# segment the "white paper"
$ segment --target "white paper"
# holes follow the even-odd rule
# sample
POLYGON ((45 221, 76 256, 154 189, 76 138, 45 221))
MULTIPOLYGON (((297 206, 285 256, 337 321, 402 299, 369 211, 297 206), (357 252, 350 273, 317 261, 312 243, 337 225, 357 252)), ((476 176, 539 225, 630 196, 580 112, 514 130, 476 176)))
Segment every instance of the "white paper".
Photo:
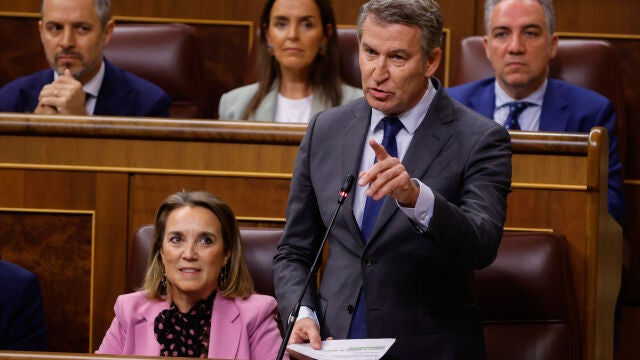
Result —
POLYGON ((299 344, 291 344, 286 347, 291 351, 318 360, 332 360, 336 359, 343 360, 378 360, 388 351, 395 341, 395 338, 382 338, 378 339, 355 339, 322 341, 322 350, 314 350, 309 343, 299 344))

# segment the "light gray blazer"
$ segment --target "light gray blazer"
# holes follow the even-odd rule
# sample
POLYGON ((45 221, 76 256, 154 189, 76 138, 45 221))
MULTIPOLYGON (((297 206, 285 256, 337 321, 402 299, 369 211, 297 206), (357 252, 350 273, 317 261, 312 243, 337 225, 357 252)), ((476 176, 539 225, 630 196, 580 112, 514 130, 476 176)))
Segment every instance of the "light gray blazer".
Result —
MULTIPOLYGON (((272 87, 253 114, 250 114, 248 119, 243 119, 243 114, 257 91, 258 87, 258 82, 238 88, 223 94, 220 100, 219 107, 219 119, 224 120, 244 120, 267 121, 274 121, 276 113, 276 106, 279 83, 275 81, 272 87)), ((341 88, 343 96, 340 105, 346 104, 352 100, 363 96, 362 90, 342 83, 341 88)), ((310 120, 313 115, 320 111, 328 109, 332 107, 328 102, 324 101, 319 97, 314 96, 308 121, 310 120)))

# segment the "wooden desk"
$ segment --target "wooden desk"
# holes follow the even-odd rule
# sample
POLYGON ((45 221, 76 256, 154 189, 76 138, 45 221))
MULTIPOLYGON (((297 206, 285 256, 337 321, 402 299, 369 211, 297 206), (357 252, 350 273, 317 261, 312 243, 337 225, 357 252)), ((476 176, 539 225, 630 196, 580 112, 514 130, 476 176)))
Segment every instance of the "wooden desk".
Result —
POLYGON ((584 359, 613 359, 613 338, 614 310, 621 279, 622 257, 622 229, 608 213, 606 197, 607 192, 608 140, 606 131, 602 128, 593 128, 590 134, 526 132, 512 132, 513 156, 512 192, 508 199, 508 212, 505 228, 512 230, 554 231, 564 234, 568 240, 582 329, 584 359))
MULTIPOLYGON (((218 195, 232 206, 244 225, 283 225, 292 167, 306 125, 290 125, 257 123, 91 117, 43 117, 21 114, 0 114, 0 235, 4 241, 0 245, 3 258, 19 263, 41 276, 52 350, 76 352, 92 351, 98 346, 113 317, 112 308, 117 295, 124 292, 127 255, 133 233, 138 226, 152 222, 158 205, 169 194, 181 189, 204 189, 218 195)), ((589 134, 513 132, 513 190, 508 199, 507 230, 556 231, 565 235, 569 242, 582 326, 585 359, 612 359, 613 311, 620 281, 622 239, 620 229, 606 211, 607 136, 597 127, 589 134)))
MULTIPOLYGON (((126 356, 104 355, 89 353, 48 352, 15 351, 6 351, 0 350, 0 360, 119 360, 131 359, 134 360, 165 360, 168 358, 157 356, 158 357, 150 356, 126 356)), ((191 360, 194 358, 172 357, 172 360, 191 360)))
POLYGON ((218 195, 230 204, 243 224, 283 225, 291 171, 299 142, 305 130, 305 125, 282 125, 233 122, 111 118, 53 117, 47 118, 17 114, 0 114, 0 233, 3 239, 0 250, 4 259, 17 262, 41 277, 51 350, 78 352, 92 351, 98 346, 112 319, 115 297, 124 292, 128 248, 135 229, 141 225, 153 222, 156 209, 165 196, 182 189, 204 189, 218 195))

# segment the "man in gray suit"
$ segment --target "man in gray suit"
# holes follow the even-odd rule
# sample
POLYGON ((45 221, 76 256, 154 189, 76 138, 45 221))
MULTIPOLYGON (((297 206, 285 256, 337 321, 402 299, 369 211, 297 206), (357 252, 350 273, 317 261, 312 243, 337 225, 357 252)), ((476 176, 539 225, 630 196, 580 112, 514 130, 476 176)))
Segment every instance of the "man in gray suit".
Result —
POLYGON ((329 250, 319 290, 312 281, 303 299, 303 308, 293 330, 290 343, 309 341, 314 348, 321 348, 321 338, 395 338, 396 342, 386 356, 393 359, 485 359, 482 325, 475 302, 474 270, 488 265, 494 260, 501 239, 511 178, 511 152, 509 135, 504 128, 450 99, 439 81, 433 77, 441 58, 442 15, 436 0, 371 0, 361 8, 358 25, 364 98, 318 114, 311 120, 296 160, 287 210, 287 224, 274 261, 275 284, 281 315, 286 319, 297 300, 336 205, 337 193, 346 174, 359 174, 353 197, 347 198, 329 235, 329 250))

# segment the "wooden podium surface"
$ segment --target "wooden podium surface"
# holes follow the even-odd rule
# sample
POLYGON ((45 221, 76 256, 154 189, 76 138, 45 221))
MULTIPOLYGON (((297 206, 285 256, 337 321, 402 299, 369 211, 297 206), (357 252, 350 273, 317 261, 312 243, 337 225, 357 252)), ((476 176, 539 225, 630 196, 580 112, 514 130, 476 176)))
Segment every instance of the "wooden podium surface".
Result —
MULTIPOLYGON (((114 299, 125 290, 127 257, 135 228, 152 222, 158 205, 169 194, 182 189, 211 191, 230 204, 243 225, 283 226, 290 179, 299 143, 306 129, 306 125, 198 120, 173 120, 103 117, 42 117, 24 114, 0 114, 0 229, 3 240, 0 244, 2 258, 18 263, 39 275, 42 284, 51 350, 80 353, 95 351, 112 319, 114 299)), ((622 238, 620 229, 606 209, 607 135, 603 129, 596 128, 589 134, 512 132, 513 156, 513 192, 509 195, 506 230, 553 231, 564 234, 568 240, 582 326, 585 359, 612 359, 613 311, 620 283, 622 238)))

